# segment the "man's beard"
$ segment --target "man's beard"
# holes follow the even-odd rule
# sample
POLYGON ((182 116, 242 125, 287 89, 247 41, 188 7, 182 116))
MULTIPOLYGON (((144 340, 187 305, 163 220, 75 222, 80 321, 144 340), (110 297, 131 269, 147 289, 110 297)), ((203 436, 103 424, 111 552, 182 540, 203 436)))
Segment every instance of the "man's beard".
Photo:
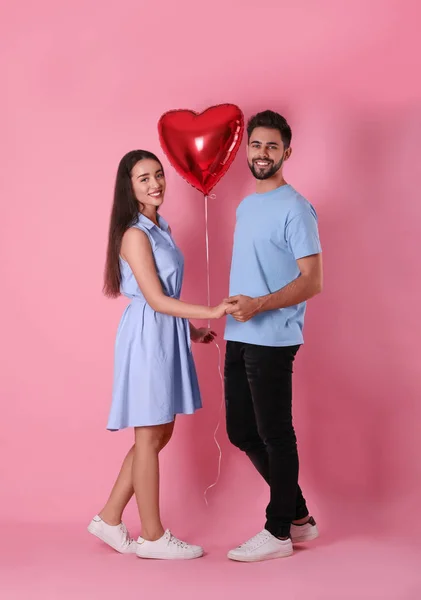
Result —
MULTIPOLYGON (((263 159, 254 159, 251 164, 248 163, 250 169, 254 177, 259 180, 265 180, 270 178, 277 173, 283 164, 284 158, 282 157, 280 161, 275 165, 273 161, 268 161, 272 165, 268 168, 263 169, 255 165, 255 161, 256 162, 263 159)), ((267 160, 266 158, 262 160, 267 160)))

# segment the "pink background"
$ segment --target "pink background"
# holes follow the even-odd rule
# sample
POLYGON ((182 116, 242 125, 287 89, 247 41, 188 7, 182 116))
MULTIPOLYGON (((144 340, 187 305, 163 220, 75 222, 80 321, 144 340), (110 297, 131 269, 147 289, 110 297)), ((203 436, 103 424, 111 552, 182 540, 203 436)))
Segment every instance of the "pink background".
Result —
MULTIPOLYGON (((80 1, 62 3, 40 0, 9 5, 2 20, 1 176, 1 420, 0 455, 2 539, 0 563, 5 598, 34 598, 107 598, 134 593, 159 598, 170 592, 183 598, 246 597, 285 592, 287 598, 412 600, 421 597, 421 582, 416 565, 419 560, 421 447, 419 242, 420 238, 419 161, 421 129, 419 15, 417 0, 368 0, 192 2, 80 1), (293 559, 243 567, 224 560, 226 551, 261 529, 268 490, 244 457, 227 442, 223 421, 219 436, 223 451, 222 479, 209 493, 209 508, 204 504, 203 491, 216 477, 218 453, 212 438, 222 400, 216 348, 194 348, 205 407, 197 416, 179 418, 174 439, 162 456, 162 503, 165 520, 177 535, 207 546, 208 556, 191 564, 148 562, 113 554, 85 535, 85 526, 104 502, 133 434, 129 431, 115 434, 104 431, 110 402, 114 335, 125 301, 108 301, 101 294, 108 221, 117 164, 124 152, 139 147, 158 152, 167 168, 168 192, 163 210, 186 257, 185 300, 206 303, 204 199, 173 172, 159 147, 156 124, 162 112, 174 108, 203 109, 222 102, 238 103, 247 117, 268 107, 286 115, 293 129, 293 155, 285 170, 287 179, 313 203, 318 211, 324 252, 325 290, 308 305, 305 344, 296 362, 294 411, 301 461, 301 483, 323 535, 312 550, 297 552, 293 559)), ((226 295, 236 205, 254 186, 245 161, 244 141, 234 165, 216 189, 209 213, 212 303, 226 295)), ((139 532, 134 502, 125 517, 134 535, 139 532)), ((222 339, 223 321, 214 324, 222 339)))

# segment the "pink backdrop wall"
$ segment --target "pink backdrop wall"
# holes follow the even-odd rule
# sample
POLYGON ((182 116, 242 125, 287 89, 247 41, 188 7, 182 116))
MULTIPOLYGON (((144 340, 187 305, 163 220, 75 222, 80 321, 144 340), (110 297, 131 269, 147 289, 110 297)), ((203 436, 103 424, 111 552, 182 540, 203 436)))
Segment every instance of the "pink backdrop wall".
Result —
MULTIPOLYGON (((421 292, 418 251, 420 235, 419 154, 421 122, 417 10, 416 1, 290 2, 228 2, 196 3, 186 0, 154 4, 135 1, 97 3, 76 1, 66 6, 41 0, 8 7, 2 36, 1 155, 1 385, 2 427, 0 442, 2 516, 12 521, 72 521, 83 527, 104 500, 131 439, 131 432, 112 434, 105 431, 111 388, 114 335, 125 301, 107 301, 101 294, 107 227, 117 162, 126 151, 140 147, 160 153, 155 123, 167 109, 184 107, 199 110, 224 101, 238 104, 247 116, 268 107, 282 112, 292 124, 294 153, 286 169, 286 178, 315 204, 319 215, 325 267, 325 292, 309 304, 305 344, 296 363, 295 414, 302 466, 301 480, 313 511, 325 530, 359 531, 380 524, 392 532, 399 532, 403 521, 420 510, 420 318, 421 292)), ((163 456, 163 507, 167 522, 187 536, 203 528, 216 539, 230 528, 230 539, 250 534, 260 526, 268 491, 243 456, 229 446, 222 426, 223 469, 219 485, 209 493, 210 507, 205 506, 202 493, 216 475, 217 451, 212 439, 221 400, 216 349, 197 347, 195 353, 206 408, 193 418, 180 418, 173 442, 163 456)), ((186 257, 185 300, 206 302, 204 211, 203 198, 176 175, 166 161, 169 193, 163 210, 186 257)), ((254 187, 244 160, 244 144, 231 170, 215 190, 217 197, 210 205, 211 280, 213 303, 226 294, 236 204, 254 187)), ((130 505, 128 522, 136 523, 136 506, 130 505)), ((214 325, 222 338, 223 323, 214 325)))

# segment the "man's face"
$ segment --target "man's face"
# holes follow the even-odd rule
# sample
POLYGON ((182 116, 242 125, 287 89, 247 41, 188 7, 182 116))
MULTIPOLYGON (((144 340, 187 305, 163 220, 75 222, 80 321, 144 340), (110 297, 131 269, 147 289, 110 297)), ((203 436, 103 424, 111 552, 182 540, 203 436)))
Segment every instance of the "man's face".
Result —
POLYGON ((263 180, 268 179, 275 175, 281 167, 283 163, 290 156, 290 147, 285 151, 282 139, 279 130, 262 127, 256 127, 252 133, 247 148, 247 157, 250 170, 256 179, 263 180))

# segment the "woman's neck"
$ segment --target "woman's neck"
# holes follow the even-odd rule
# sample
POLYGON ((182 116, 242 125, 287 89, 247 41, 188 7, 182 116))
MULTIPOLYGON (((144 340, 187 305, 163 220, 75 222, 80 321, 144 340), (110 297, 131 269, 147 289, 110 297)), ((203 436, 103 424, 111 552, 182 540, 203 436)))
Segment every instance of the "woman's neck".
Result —
POLYGON ((156 226, 159 226, 158 220, 158 216, 156 207, 152 207, 146 206, 139 212, 152 221, 156 226))

